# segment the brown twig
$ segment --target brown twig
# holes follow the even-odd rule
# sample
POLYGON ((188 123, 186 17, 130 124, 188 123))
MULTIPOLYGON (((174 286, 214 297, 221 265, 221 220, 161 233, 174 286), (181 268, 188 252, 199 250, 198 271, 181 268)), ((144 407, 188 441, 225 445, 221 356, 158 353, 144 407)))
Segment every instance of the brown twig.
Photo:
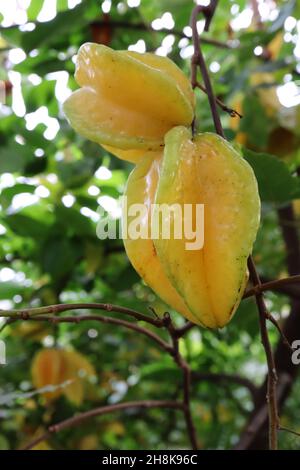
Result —
MULTIPOLYGON (((231 108, 230 108, 217 97, 215 97, 215 100, 218 105, 222 110, 226 112, 232 117, 237 117, 242 118, 243 116, 237 111, 231 108)), ((206 88, 197 81, 195 87, 199 88, 202 91, 206 94, 208 94, 206 88)))
POLYGON ((182 410, 183 406, 180 402, 164 400, 147 400, 143 401, 139 401, 115 404, 113 405, 108 405, 90 410, 67 419, 50 426, 46 432, 33 440, 22 449, 27 450, 31 449, 41 442, 47 440, 51 435, 59 432, 67 428, 79 425, 86 420, 97 416, 101 416, 107 414, 117 411, 135 408, 142 408, 146 409, 157 408, 168 408, 182 410))
MULTIPOLYGON (((51 316, 36 316, 32 319, 35 321, 46 321, 50 322, 54 324, 61 323, 73 323, 77 324, 86 321, 93 321, 121 326, 131 330, 135 331, 148 337, 154 341, 163 349, 170 354, 172 351, 172 347, 166 342, 153 332, 148 329, 142 327, 130 322, 120 319, 113 318, 109 317, 105 317, 100 315, 80 315, 78 316, 65 316, 61 317, 51 316)), ((30 320, 29 317, 26 321, 30 320)))
MULTIPOLYGON (((264 347, 267 360, 268 369, 267 392, 267 397, 269 420, 269 446, 270 450, 276 450, 278 447, 277 438, 278 422, 278 415, 276 391, 277 375, 273 353, 268 334, 267 327, 267 319, 269 315, 263 297, 263 293, 257 293, 255 297, 259 313, 260 328, 262 343, 264 347)), ((248 268, 252 281, 256 286, 261 284, 252 256, 250 256, 248 260, 248 268)))
POLYGON ((0 317, 15 319, 23 319, 32 318, 36 316, 47 314, 56 314, 74 310, 100 310, 108 312, 114 312, 123 314, 135 318, 136 320, 145 322, 154 325, 152 326, 162 327, 163 323, 161 319, 157 318, 152 318, 139 312, 129 308, 107 303, 74 303, 72 304, 59 304, 41 307, 25 309, 5 310, 0 310, 0 317))
POLYGON ((267 317, 266 315, 267 320, 268 320, 275 326, 279 333, 281 337, 283 342, 288 349, 292 352, 293 352, 293 349, 277 320, 268 312, 267 317))
MULTIPOLYGON (((294 284, 290 283, 292 284, 283 284, 279 286, 273 287, 272 291, 277 292, 286 295, 294 299, 300 300, 300 285, 294 284)), ((265 277, 266 276, 261 276, 261 282, 264 284, 271 281, 272 280, 265 277)))
POLYGON ((284 427, 280 425, 278 428, 278 431, 285 431, 292 434, 297 436, 300 437, 300 432, 295 431, 291 429, 284 427))
MULTIPOLYGON (((191 84, 194 89, 197 85, 197 67, 199 67, 204 81, 205 87, 208 97, 214 124, 217 134, 224 138, 224 133, 221 122, 207 67, 201 49, 201 44, 197 28, 197 18, 200 13, 204 15, 206 19, 205 29, 206 31, 213 15, 218 2, 212 0, 208 7, 198 5, 193 10, 191 18, 191 25, 193 33, 193 37, 194 53, 192 58, 191 71, 191 84)), ((265 304, 262 293, 255 294, 259 314, 260 328, 262 341, 265 351, 268 367, 268 388, 267 397, 269 417, 269 445, 270 449, 277 449, 277 439, 278 417, 276 394, 276 382, 277 378, 276 373, 274 358, 268 335, 266 323, 268 314, 265 304)), ((248 267, 252 281, 255 286, 261 284, 260 279, 255 267, 252 257, 250 256, 248 260, 248 267)))
POLYGON ((269 291, 278 290, 282 287, 284 286, 296 284, 300 283, 300 275, 296 275, 285 278, 268 281, 259 285, 257 285, 247 290, 243 296, 244 299, 252 296, 256 294, 256 293, 260 293, 265 291, 269 291))
POLYGON ((183 358, 179 351, 179 339, 177 334, 177 330, 175 329, 169 314, 165 314, 164 318, 164 322, 165 326, 169 332, 172 339, 173 347, 172 355, 175 362, 179 367, 182 371, 183 377, 183 409, 187 428, 189 437, 193 451, 198 449, 197 441, 196 432, 191 411, 191 370, 187 362, 183 358))
POLYGON ((224 134, 219 114, 217 108, 216 101, 210 79, 201 47, 201 43, 197 28, 197 19, 199 14, 203 13, 206 19, 205 30, 210 22, 218 2, 214 1, 207 7, 199 5, 194 8, 192 12, 190 24, 191 24, 194 50, 194 53, 191 60, 191 84, 194 90, 197 86, 197 68, 200 68, 209 102, 216 132, 224 138, 224 134))
POLYGON ((175 331, 177 338, 181 338, 182 337, 188 332, 192 329, 197 326, 197 325, 189 321, 187 321, 183 326, 175 329, 175 331))
MULTIPOLYGON (((250 289, 244 294, 243 298, 247 298, 253 295, 255 295, 267 290, 272 290, 277 288, 281 285, 286 285, 290 283, 294 283, 300 280, 300 276, 293 276, 280 280, 276 280, 263 284, 262 283, 250 289)), ((276 319, 268 312, 266 318, 275 326, 282 338, 283 343, 292 351, 293 350, 289 342, 280 325, 276 319)))

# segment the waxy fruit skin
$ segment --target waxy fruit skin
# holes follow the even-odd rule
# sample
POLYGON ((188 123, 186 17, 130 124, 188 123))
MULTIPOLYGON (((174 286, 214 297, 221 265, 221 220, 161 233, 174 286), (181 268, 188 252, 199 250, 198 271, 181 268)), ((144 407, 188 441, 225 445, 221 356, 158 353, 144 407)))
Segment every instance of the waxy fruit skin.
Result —
POLYGON ((194 112, 194 96, 188 79, 170 59, 149 53, 142 54, 126 51, 115 51, 105 46, 92 43, 86 43, 80 47, 77 59, 75 77, 81 88, 71 94, 64 104, 64 111, 72 127, 81 135, 101 145, 108 146, 109 150, 121 158, 134 162, 138 161, 146 151, 156 151, 163 147, 165 134, 173 127, 179 125, 189 126, 193 120, 194 112), (129 155, 128 150, 134 151, 129 155))
MULTIPOLYGON (((227 324, 238 306, 248 279, 247 259, 252 250, 260 218, 260 203, 256 179, 250 166, 225 140, 214 134, 206 133, 197 135, 192 139, 190 130, 183 127, 173 128, 166 136, 164 153, 159 151, 153 158, 153 154, 146 154, 131 173, 125 193, 127 197, 127 211, 131 204, 145 204, 147 208, 147 216, 143 217, 141 230, 147 226, 149 236, 156 216, 155 209, 151 219, 150 204, 178 204, 183 208, 183 204, 204 204, 204 247, 200 250, 186 250, 186 244, 192 241, 185 238, 177 239, 172 238, 174 221, 171 211, 168 220, 164 219, 165 224, 170 223, 171 239, 162 239, 160 230, 158 239, 124 239, 125 248, 131 263, 147 284, 169 305, 188 319, 200 325, 210 328, 219 328, 227 324)), ((128 224, 133 220, 128 216, 128 224)))
MULTIPOLYGON (((166 136, 164 156, 155 198, 155 204, 204 204, 204 247, 200 250, 186 250, 187 238, 165 240, 161 237, 154 239, 154 245, 162 266, 168 278, 199 323, 210 328, 222 327, 228 323, 239 304, 248 278, 247 259, 251 252, 259 225, 260 215, 260 202, 256 179, 252 169, 233 147, 220 136, 210 133, 198 134, 192 138, 190 129, 182 127, 173 128, 166 136)), ((174 220, 170 211, 171 235, 174 220)))
MULTIPOLYGON (((123 237, 126 253, 134 268, 152 290, 167 304, 171 306, 182 315, 197 324, 197 320, 189 310, 181 297, 177 292, 166 275, 156 252, 153 241, 150 237, 134 239, 123 237)), ((123 222, 126 218, 128 227, 135 217, 129 215, 128 210, 134 204, 143 204, 147 209, 147 216, 142 218, 141 230, 146 229, 150 236, 151 220, 151 206, 154 202, 155 194, 160 174, 160 170, 163 154, 162 150, 154 154, 150 152, 138 163, 129 176, 124 194, 127 199, 126 204, 123 209, 123 222)))

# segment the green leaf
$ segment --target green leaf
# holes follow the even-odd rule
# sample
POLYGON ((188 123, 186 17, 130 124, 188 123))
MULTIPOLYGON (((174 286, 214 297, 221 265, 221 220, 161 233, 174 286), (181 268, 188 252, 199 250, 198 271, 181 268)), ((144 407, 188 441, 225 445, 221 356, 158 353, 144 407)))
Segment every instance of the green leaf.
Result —
POLYGON ((68 9, 68 0, 57 0, 57 11, 63 11, 68 9))
POLYGON ((14 45, 18 47, 21 47, 22 38, 22 34, 25 34, 20 31, 18 26, 11 26, 13 27, 1 28, 1 35, 9 44, 14 45))
POLYGON ((33 112, 38 108, 42 106, 49 106, 55 96, 55 92, 56 80, 43 80, 40 84, 34 87, 29 87, 24 94, 24 98, 26 101, 27 114, 33 112))
POLYGON ((98 160, 92 157, 90 158, 86 157, 86 158, 76 161, 69 162, 63 161, 57 162, 57 172, 58 176, 65 186, 67 188, 75 188, 81 186, 90 180, 93 175, 99 164, 98 160))
POLYGON ((170 364, 170 360, 166 360, 159 363, 149 364, 143 365, 140 370, 141 375, 141 379, 146 380, 162 380, 167 374, 170 380, 172 377, 172 381, 177 381, 180 377, 178 370, 174 365, 170 364))
POLYGON ((26 146, 15 143, 11 143, 5 147, 0 147, 0 173, 9 172, 22 172, 29 161, 34 158, 31 151, 26 146))
POLYGON ((250 142, 253 146, 259 145, 259 147, 264 147, 267 143, 271 125, 270 120, 267 116, 265 111, 261 104, 260 100, 257 96, 252 94, 248 94, 245 98, 243 104, 243 117, 240 122, 240 129, 242 132, 246 132, 250 142))
POLYGON ((31 237, 39 240, 47 235, 53 222, 53 216, 51 212, 45 207, 40 204, 36 204, 27 207, 21 210, 20 212, 6 216, 4 219, 4 221, 10 228, 14 233, 24 237, 31 237))
MULTIPOLYGON (((99 205, 96 198, 93 196, 88 196, 80 194, 75 194, 77 203, 78 203, 80 207, 87 207, 92 210, 96 212, 99 206, 99 205)), ((118 197, 118 195, 117 195, 113 197, 118 197)))
POLYGON ((68 273, 73 269, 81 253, 80 247, 71 243, 68 239, 60 237, 54 237, 47 240, 45 245, 42 250, 41 255, 41 264, 43 271, 49 273, 54 281, 58 281, 64 277, 68 273))
POLYGON ((55 210, 55 214, 57 219, 57 222, 64 227, 64 232, 71 235, 84 236, 90 237, 91 236, 95 236, 96 232, 91 220, 84 216, 79 212, 78 208, 67 208, 63 206, 57 206, 55 210))
POLYGON ((300 197, 300 185, 299 178, 291 175, 286 164, 275 156, 265 153, 257 153, 245 148, 244 147, 243 152, 244 157, 252 167, 258 182, 260 196, 262 201, 276 203, 282 203, 287 202, 295 198, 300 197))
POLYGON ((238 60, 244 62, 249 63, 249 58, 253 55, 254 47, 259 46, 267 45, 271 41, 275 34, 274 32, 267 31, 263 30, 247 32, 242 34, 240 38, 240 46, 236 53, 238 56, 238 60))
POLYGON ((31 0, 30 4, 27 10, 27 13, 28 21, 31 21, 36 20, 36 19, 40 12, 43 6, 44 2, 44 0, 31 0))
POLYGON ((86 16, 87 7, 90 3, 90 0, 86 0, 73 9, 59 12, 54 19, 48 22, 38 23, 33 31, 22 33, 21 40, 21 47, 27 52, 40 47, 52 45, 57 39, 63 37, 71 32, 76 31, 77 29, 82 27, 89 22, 88 14, 86 16))

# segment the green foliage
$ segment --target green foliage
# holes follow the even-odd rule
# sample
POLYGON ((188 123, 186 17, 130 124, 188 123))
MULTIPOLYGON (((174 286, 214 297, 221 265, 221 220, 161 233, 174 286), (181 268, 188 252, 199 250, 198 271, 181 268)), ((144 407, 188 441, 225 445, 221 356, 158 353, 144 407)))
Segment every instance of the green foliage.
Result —
POLYGON ((260 197, 263 202, 278 203, 285 203, 297 198, 300 197, 300 182, 298 177, 292 175, 284 162, 275 156, 263 153, 257 153, 248 149, 244 149, 244 157, 252 167, 256 176, 259 188, 260 197))
MULTIPOLYGON (((103 15, 96 0, 84 0, 71 10, 66 0, 57 0, 57 14, 51 21, 41 22, 37 19, 44 5, 44 0, 31 0, 27 12, 27 20, 35 25, 24 29, 16 25, 0 28, 0 79, 13 81, 13 96, 8 94, 6 104, 0 107, 0 308, 22 308, 66 302, 109 302, 130 307, 145 313, 150 305, 161 315, 167 308, 141 281, 129 263, 120 240, 99 240, 96 235, 97 208, 109 200, 112 206, 122 193, 131 165, 112 156, 98 146, 83 139, 70 128, 61 110, 62 82, 71 90, 76 89, 73 58, 82 42, 100 40, 115 49, 125 49, 143 38, 148 51, 156 50, 173 31, 149 31, 147 26, 167 12, 171 13, 175 22, 174 43, 168 55, 188 74, 190 66, 187 47, 192 42, 181 33, 189 23, 192 2, 188 0, 142 0, 139 8, 129 8, 126 2, 114 2, 108 15, 103 15), (21 48, 27 57, 14 65, 9 48, 21 48), (28 115, 45 108, 35 126, 28 115), (22 109, 21 91, 24 100, 25 118, 22 109), (142 27, 129 28, 131 23, 142 27)), ((17 449, 50 424, 94 407, 125 400, 148 399, 173 399, 182 395, 181 378, 171 359, 147 338, 125 329, 95 322, 75 324, 37 324, 38 330, 22 329, 20 321, 6 327, 1 334, 7 345, 7 366, 1 366, 0 388, 1 398, 0 449, 17 449), (72 346, 89 358, 97 372, 97 387, 78 409, 62 397, 47 408, 40 394, 32 390, 30 365, 36 351, 51 345, 62 347, 72 346)), ((244 100, 241 124, 233 128, 230 117, 221 110, 222 120, 227 134, 233 141, 240 131, 248 135, 244 156, 252 166, 256 175, 262 200, 262 221, 255 248, 255 254, 261 274, 269 278, 286 275, 285 251, 275 209, 300 197, 299 177, 291 172, 299 165, 299 147, 294 147, 285 161, 267 150, 271 133, 278 123, 274 117, 270 119, 250 81, 253 72, 270 72, 274 78, 274 83, 283 84, 285 75, 296 76, 295 43, 285 42, 275 60, 266 61, 254 54, 254 47, 267 45, 283 27, 288 16, 299 18, 300 2, 278 1, 279 15, 272 21, 263 22, 263 29, 249 28, 232 31, 229 23, 248 7, 246 0, 220 2, 209 32, 202 37, 230 43, 232 48, 214 47, 203 42, 203 50, 208 64, 215 62, 220 65, 211 74, 215 92, 229 106, 239 93, 244 100)), ((206 373, 238 373, 258 385, 264 380, 265 358, 260 342, 256 306, 251 298, 241 304, 233 320, 226 328, 218 332, 196 328, 180 341, 180 349, 194 371, 206 373)), ((108 415, 55 435, 48 441, 52 449, 82 449, 84 437, 93 436, 98 449, 185 448, 189 447, 182 413, 172 410, 133 411, 108 415)), ((231 448, 237 441, 253 405, 249 391, 239 384, 196 380, 193 385, 192 406, 198 435, 203 448, 231 448)), ((197 125, 201 131, 214 131, 207 97, 197 91, 197 125)), ((284 412, 284 425, 294 428, 300 427, 298 381, 284 412)), ((267 293, 268 307, 279 317, 288 310, 288 299, 281 295, 267 293)), ((280 434, 281 448, 299 448, 299 442, 289 435, 280 434)), ((277 332, 270 327, 272 344, 278 339, 277 332)), ((176 324, 182 325, 183 320, 171 311, 176 324)))

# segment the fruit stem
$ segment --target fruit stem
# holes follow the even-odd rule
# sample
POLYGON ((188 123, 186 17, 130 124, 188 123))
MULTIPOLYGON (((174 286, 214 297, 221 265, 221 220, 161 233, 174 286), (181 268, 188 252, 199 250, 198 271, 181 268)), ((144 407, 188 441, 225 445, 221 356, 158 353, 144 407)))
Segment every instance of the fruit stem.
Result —
POLYGON ((198 5, 193 9, 190 22, 192 30, 192 35, 194 50, 191 62, 191 84, 193 89, 197 88, 197 68, 199 65, 203 79, 210 106, 216 132, 222 137, 225 138, 225 137, 217 107, 216 101, 205 61, 201 48, 200 39, 197 28, 197 19, 199 14, 203 13, 206 19, 205 27, 205 31, 207 31, 211 21, 218 2, 218 0, 212 0, 209 6, 204 6, 198 5))

